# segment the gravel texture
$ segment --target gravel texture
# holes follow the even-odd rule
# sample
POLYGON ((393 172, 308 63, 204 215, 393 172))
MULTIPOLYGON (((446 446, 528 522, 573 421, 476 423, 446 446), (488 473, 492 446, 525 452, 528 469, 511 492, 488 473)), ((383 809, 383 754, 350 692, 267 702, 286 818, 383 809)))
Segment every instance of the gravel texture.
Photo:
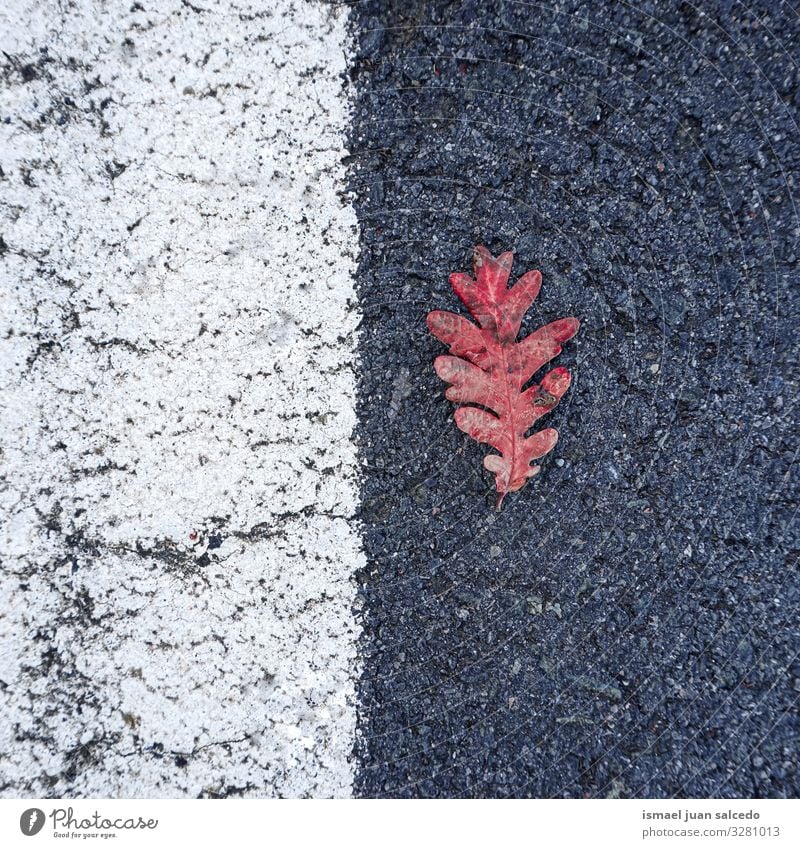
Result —
POLYGON ((358 94, 349 161, 362 231, 358 286, 363 311, 358 434, 365 461, 361 513, 368 566, 359 574, 363 621, 357 791, 366 796, 778 797, 799 795, 800 682, 796 513, 798 254, 797 194, 800 18, 788 3, 686 2, 368 2, 353 6, 359 49, 351 70, 358 94), (444 349, 424 329, 427 310, 460 308, 446 281, 450 271, 467 270, 473 243, 517 252, 513 277, 539 267, 545 284, 522 332, 568 314, 581 318, 582 329, 557 360, 575 373, 571 391, 543 422, 562 435, 537 478, 494 514, 492 482, 480 463, 487 450, 457 430, 431 360, 444 349))
POLYGON ((314 2, 201 0, 190 2, 13 0, 0 11, 0 214, 2 453, 0 554, 4 575, 0 603, 0 795, 15 796, 339 796, 351 792, 356 664, 353 573, 364 564, 352 518, 357 497, 354 404, 356 216, 343 194, 343 129, 348 119, 343 75, 349 44, 345 11, 314 2))

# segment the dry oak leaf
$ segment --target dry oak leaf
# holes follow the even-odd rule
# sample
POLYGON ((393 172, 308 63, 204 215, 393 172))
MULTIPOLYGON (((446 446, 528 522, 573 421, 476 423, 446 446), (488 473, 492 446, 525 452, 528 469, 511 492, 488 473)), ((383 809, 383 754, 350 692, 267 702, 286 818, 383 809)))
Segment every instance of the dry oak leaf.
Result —
POLYGON ((498 511, 507 492, 518 490, 541 470, 539 465, 531 465, 531 461, 542 457, 555 446, 559 434, 553 427, 525 436, 538 419, 555 407, 570 385, 570 373, 560 366, 548 372, 539 382, 522 391, 525 385, 542 366, 561 352, 561 344, 574 336, 579 328, 579 321, 571 316, 549 323, 518 342, 516 338, 524 315, 538 295, 543 280, 538 269, 526 273, 509 289, 507 285, 514 253, 506 252, 495 258, 484 246, 477 246, 474 252, 475 279, 464 273, 452 273, 449 283, 479 325, 453 312, 437 310, 427 315, 427 325, 434 336, 449 346, 451 355, 439 355, 433 363, 437 374, 450 385, 445 397, 461 405, 454 414, 457 427, 478 441, 489 444, 500 453, 485 456, 484 466, 495 474, 498 511))

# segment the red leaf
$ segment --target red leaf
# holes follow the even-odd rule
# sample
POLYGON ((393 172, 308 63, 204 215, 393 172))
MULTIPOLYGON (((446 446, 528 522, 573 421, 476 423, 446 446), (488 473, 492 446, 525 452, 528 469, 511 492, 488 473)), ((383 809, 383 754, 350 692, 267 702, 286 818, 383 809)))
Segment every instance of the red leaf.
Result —
POLYGON ((478 441, 489 444, 500 453, 485 456, 484 466, 495 475, 499 510, 506 494, 519 489, 541 470, 539 465, 531 465, 531 461, 542 457, 555 446, 559 434, 551 427, 526 437, 526 433, 539 418, 555 407, 570 385, 570 373, 559 366, 545 375, 539 383, 523 391, 523 387, 540 367, 561 353, 561 344, 574 336, 580 326, 576 318, 560 319, 540 328, 521 341, 516 341, 523 316, 538 295, 542 279, 539 270, 527 272, 508 290, 507 285, 513 258, 511 251, 494 258, 484 246, 477 246, 474 252, 475 280, 462 272, 450 276, 450 284, 479 325, 448 311, 432 311, 427 317, 427 324, 432 334, 449 346, 451 355, 438 356, 434 364, 437 374, 450 385, 445 397, 461 405, 454 414, 457 427, 478 441))

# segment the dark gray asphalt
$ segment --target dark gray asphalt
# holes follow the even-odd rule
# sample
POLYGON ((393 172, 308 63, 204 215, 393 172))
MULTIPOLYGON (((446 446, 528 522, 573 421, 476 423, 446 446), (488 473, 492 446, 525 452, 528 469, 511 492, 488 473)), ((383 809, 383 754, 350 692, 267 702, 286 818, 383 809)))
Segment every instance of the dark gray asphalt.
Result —
POLYGON ((356 3, 360 57, 352 74, 358 100, 349 159, 362 229, 360 439, 366 469, 362 495, 368 567, 360 577, 364 627, 358 789, 364 796, 773 797, 798 796, 800 645, 796 507, 798 270, 798 132, 800 19, 789 3, 435 2, 356 3), (543 425, 557 427, 562 437, 538 477, 494 514, 491 476, 480 465, 487 450, 458 431, 431 362, 443 347, 425 331, 425 314, 434 307, 463 311, 446 281, 450 271, 468 270, 473 243, 517 252, 512 278, 534 267, 543 271, 543 288, 522 332, 565 315, 580 317, 582 329, 557 361, 574 371, 573 387, 543 425))

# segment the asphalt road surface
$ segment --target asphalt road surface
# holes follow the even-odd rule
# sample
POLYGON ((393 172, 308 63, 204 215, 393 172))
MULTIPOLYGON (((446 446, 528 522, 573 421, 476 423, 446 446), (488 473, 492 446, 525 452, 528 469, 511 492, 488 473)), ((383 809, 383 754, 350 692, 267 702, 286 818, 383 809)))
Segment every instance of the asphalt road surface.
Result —
POLYGON ((350 146, 362 241, 357 287, 363 312, 357 431, 366 466, 361 492, 367 566, 358 577, 365 610, 357 792, 369 796, 626 797, 797 795, 800 680, 795 457, 797 448, 798 131, 800 18, 788 3, 461 2, 356 3, 359 51, 351 73, 358 92, 350 146), (546 422, 561 433, 540 474, 495 513, 491 477, 480 464, 487 450, 458 431, 430 361, 445 349, 425 330, 425 314, 434 307, 464 311, 446 282, 451 271, 468 271, 472 244, 516 252, 513 276, 540 268, 544 287, 522 332, 567 315, 579 317, 582 329, 557 360, 574 372, 572 388, 546 422))

